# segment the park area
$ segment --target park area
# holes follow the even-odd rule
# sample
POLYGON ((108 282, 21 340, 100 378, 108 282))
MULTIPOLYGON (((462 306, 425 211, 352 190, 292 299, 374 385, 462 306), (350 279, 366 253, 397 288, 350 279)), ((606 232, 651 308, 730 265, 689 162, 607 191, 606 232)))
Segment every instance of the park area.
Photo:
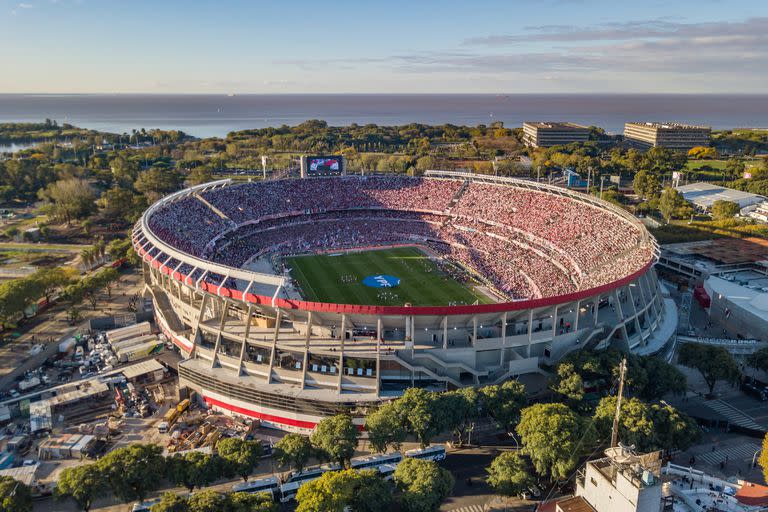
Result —
POLYGON ((493 302, 490 298, 475 289, 474 283, 462 278, 466 273, 443 268, 415 246, 398 248, 303 256, 286 259, 286 264, 291 270, 291 275, 300 285, 304 298, 311 301, 371 305, 401 305, 407 303, 417 306, 458 305, 493 302))

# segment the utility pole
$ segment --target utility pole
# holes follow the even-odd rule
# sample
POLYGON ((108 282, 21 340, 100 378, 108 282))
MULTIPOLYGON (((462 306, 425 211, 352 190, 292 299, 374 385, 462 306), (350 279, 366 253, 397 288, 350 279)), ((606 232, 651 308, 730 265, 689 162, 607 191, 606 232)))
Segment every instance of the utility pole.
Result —
POLYGON ((619 384, 616 407, 616 412, 614 418, 611 437, 611 448, 618 446, 618 433, 620 412, 626 369, 626 357, 622 359, 620 366, 620 377, 619 384))

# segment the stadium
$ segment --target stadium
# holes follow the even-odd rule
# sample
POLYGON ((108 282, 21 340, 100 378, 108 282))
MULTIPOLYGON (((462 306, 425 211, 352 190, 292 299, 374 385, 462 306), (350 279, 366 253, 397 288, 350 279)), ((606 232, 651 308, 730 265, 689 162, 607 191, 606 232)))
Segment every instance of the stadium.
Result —
POLYGON ((153 296, 157 325, 185 356, 179 364, 180 385, 194 389, 211 408, 259 419, 266 426, 307 433, 325 416, 348 411, 360 423, 366 408, 414 386, 442 390, 499 383, 514 377, 531 386, 546 381, 547 369, 572 350, 596 350, 612 345, 631 351, 648 352, 667 343, 677 316, 665 300, 653 267, 659 254, 655 240, 631 214, 595 197, 532 181, 445 171, 429 171, 423 176, 313 176, 236 184, 226 179, 189 188, 160 199, 145 212, 133 229, 133 246, 142 259, 147 294, 153 296))

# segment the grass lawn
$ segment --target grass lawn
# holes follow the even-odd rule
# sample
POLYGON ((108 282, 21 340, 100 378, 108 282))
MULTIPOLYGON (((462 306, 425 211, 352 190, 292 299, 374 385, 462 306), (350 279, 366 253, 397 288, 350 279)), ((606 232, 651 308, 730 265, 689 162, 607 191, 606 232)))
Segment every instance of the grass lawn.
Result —
POLYGON ((291 270, 292 277, 297 280, 306 299, 311 301, 374 305, 401 305, 408 302, 415 306, 460 304, 489 303, 491 299, 446 275, 422 251, 412 247, 406 247, 329 255, 325 254, 294 257, 286 260, 286 264, 291 270), (362 283, 363 279, 374 275, 390 275, 400 279, 399 286, 388 288, 373 288, 362 283))

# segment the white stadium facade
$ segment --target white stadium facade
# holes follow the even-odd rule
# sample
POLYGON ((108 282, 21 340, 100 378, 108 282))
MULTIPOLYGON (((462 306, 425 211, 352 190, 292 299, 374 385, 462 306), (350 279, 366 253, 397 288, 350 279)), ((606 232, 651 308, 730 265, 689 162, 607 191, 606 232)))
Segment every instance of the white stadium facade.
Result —
POLYGON ((430 170, 424 177, 384 176, 350 176, 275 180, 241 184, 223 180, 182 190, 158 201, 145 212, 133 230, 133 246, 142 259, 146 291, 154 300, 157 325, 185 356, 179 364, 180 385, 193 389, 212 408, 261 420, 262 424, 285 430, 310 431, 323 417, 347 411, 361 424, 366 407, 397 396, 410 385, 439 390, 499 383, 507 379, 546 375, 545 369, 573 350, 598 350, 610 345, 637 352, 664 345, 671 334, 664 325, 676 320, 653 269, 658 257, 658 246, 640 222, 620 208, 590 196, 531 181, 430 170), (475 276, 499 299, 495 303, 429 306, 344 304, 309 302, 296 295, 287 277, 267 264, 273 256, 401 245, 422 246, 431 257, 450 260, 475 276))

